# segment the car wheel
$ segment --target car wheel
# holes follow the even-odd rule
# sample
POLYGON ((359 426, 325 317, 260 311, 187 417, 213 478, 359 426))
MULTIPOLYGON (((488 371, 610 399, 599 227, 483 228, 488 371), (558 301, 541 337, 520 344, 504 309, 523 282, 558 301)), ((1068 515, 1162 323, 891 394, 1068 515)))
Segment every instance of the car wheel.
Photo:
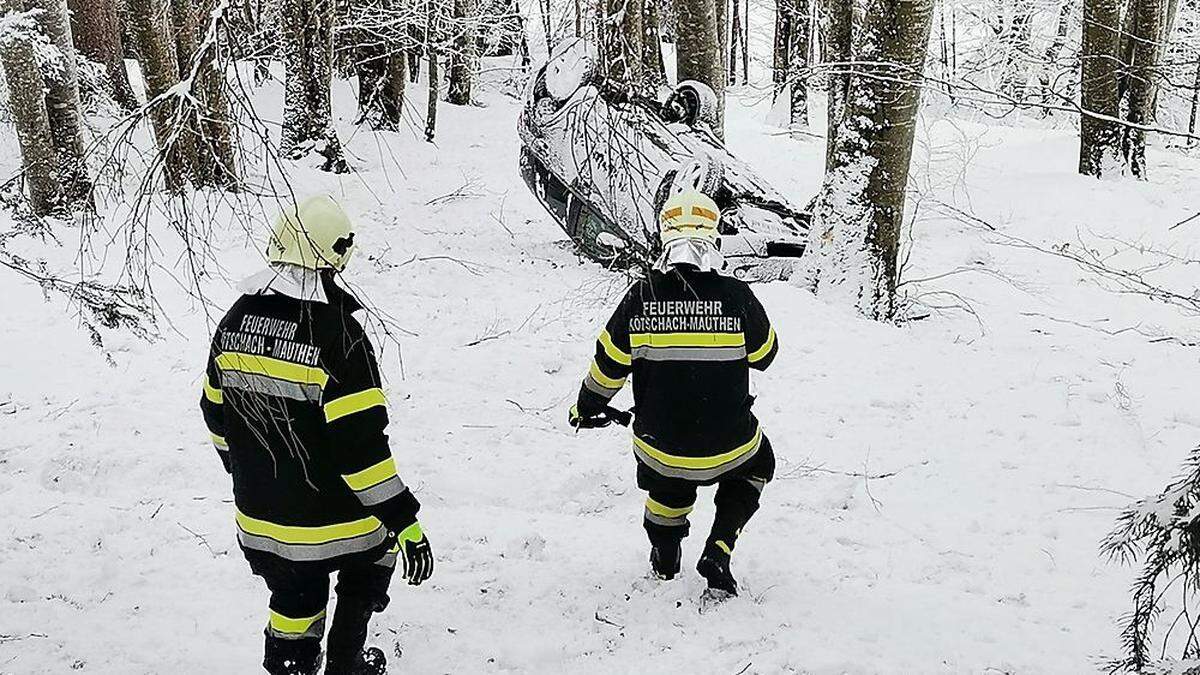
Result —
POLYGON ((722 184, 724 169, 720 161, 712 157, 704 157, 694 159, 677 171, 673 178, 670 192, 673 194, 687 190, 695 190, 714 198, 722 184))
POLYGON ((718 126, 719 118, 719 101, 714 91, 706 84, 691 79, 678 84, 667 100, 664 107, 672 121, 678 121, 691 126, 702 123, 712 127, 718 126))

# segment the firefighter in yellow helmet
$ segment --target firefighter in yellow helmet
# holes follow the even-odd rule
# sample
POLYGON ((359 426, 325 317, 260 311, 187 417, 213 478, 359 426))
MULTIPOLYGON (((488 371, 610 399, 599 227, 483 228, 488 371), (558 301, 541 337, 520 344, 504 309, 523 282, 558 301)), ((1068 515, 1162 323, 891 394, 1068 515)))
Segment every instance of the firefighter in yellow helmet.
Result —
POLYGON ((238 540, 253 573, 263 578, 270 592, 263 665, 271 675, 315 675, 321 666, 331 574, 337 572, 336 602, 329 628, 326 674, 377 674, 385 672, 385 657, 379 648, 364 649, 370 616, 388 605, 388 587, 399 556, 408 583, 419 586, 433 571, 430 545, 417 520, 419 502, 398 474, 385 431, 388 421, 386 401, 372 344, 354 313, 363 307, 334 280, 353 254, 355 233, 349 218, 330 196, 316 196, 283 210, 266 245, 270 268, 246 281, 243 293, 217 326, 207 364, 200 408, 222 462, 232 478, 238 540))
POLYGON ((672 580, 681 568, 681 541, 689 533, 689 519, 699 486, 717 485, 715 520, 697 567, 715 596, 737 595, 737 584, 730 570, 731 557, 743 528, 758 508, 761 491, 773 476, 775 462, 771 446, 751 408, 749 369, 766 370, 780 347, 763 307, 745 282, 720 274, 725 264, 719 250, 718 226, 721 212, 713 200, 696 190, 683 190, 669 197, 659 213, 662 253, 648 277, 632 285, 596 341, 595 355, 568 420, 576 428, 604 427, 621 416, 608 403, 631 375, 634 400, 633 445, 639 487, 647 491, 643 523, 651 544, 650 562, 657 577, 672 580))

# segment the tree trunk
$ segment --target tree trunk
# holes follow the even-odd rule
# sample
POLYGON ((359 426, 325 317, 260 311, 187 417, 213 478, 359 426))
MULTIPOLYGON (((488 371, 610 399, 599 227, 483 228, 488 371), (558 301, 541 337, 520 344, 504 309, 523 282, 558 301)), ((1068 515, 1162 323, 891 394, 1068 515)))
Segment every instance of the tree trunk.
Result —
POLYGON ((1197 121, 1198 112, 1200 112, 1200 61, 1198 61, 1195 74, 1190 110, 1188 130, 1189 134, 1195 134, 1197 121))
POLYGON ((1001 74, 999 90, 1017 102, 1023 101, 1028 78, 1027 60, 1030 49, 1031 32, 1035 7, 1027 0, 1022 0, 1015 9, 1015 16, 1002 37, 1005 48, 1005 61, 1001 74))
POLYGON ((167 189, 174 191, 181 190, 184 184, 186 168, 189 164, 181 151, 178 136, 182 132, 175 124, 175 106, 154 101, 178 83, 178 70, 173 41, 169 37, 165 20, 168 15, 163 0, 128 0, 131 41, 136 48, 145 86, 146 96, 151 105, 149 112, 157 145, 162 159, 167 189))
POLYGON ((436 128, 437 110, 439 95, 439 66, 438 41, 439 29, 437 13, 437 0, 427 1, 426 48, 428 56, 428 83, 427 88, 428 96, 425 135, 425 140, 431 143, 435 140, 436 128))
POLYGON ((676 33, 677 57, 676 70, 677 82, 695 80, 710 86, 718 98, 719 121, 713 131, 723 139, 724 98, 725 82, 723 53, 716 9, 724 0, 675 0, 677 23, 676 33))
POLYGON ((789 12, 789 37, 787 79, 790 89, 790 125, 796 127, 806 127, 808 123, 808 105, 807 74, 810 45, 810 29, 808 0, 783 0, 789 12))
POLYGON ((826 173, 832 171, 837 162, 836 154, 837 140, 848 105, 850 76, 850 63, 853 10, 853 0, 820 0, 820 31, 822 42, 822 60, 830 72, 827 77, 827 132, 826 173))
POLYGON ((475 0, 454 0, 455 35, 453 51, 450 60, 448 91, 448 102, 455 105, 469 105, 471 101, 472 84, 477 68, 477 49, 478 7, 475 0))
POLYGON ((741 47, 742 53, 742 78, 744 83, 749 83, 748 68, 749 59, 748 52, 748 48, 750 29, 750 1, 746 0, 744 7, 743 18, 743 30, 741 47))
POLYGON ((856 69, 851 77, 850 94, 837 138, 835 169, 827 173, 816 207, 805 263, 813 290, 823 296, 852 305, 863 315, 878 320, 889 320, 894 314, 899 242, 904 213, 905 193, 920 97, 920 87, 932 19, 933 0, 866 0, 864 22, 854 38, 856 69))
POLYGON ((1126 120, 1131 126, 1121 126, 1121 150, 1125 167, 1134 177, 1146 179, 1145 146, 1145 130, 1134 125, 1148 126, 1154 122, 1157 85, 1155 79, 1162 51, 1161 47, 1166 27, 1166 3, 1162 0, 1135 0, 1129 10, 1136 13, 1133 23, 1133 31, 1129 41, 1133 43, 1127 78, 1127 93, 1126 120))
POLYGON ((113 98, 124 110, 131 111, 141 106, 133 91, 124 61, 124 48, 120 20, 115 0, 69 0, 68 5, 71 12, 71 29, 76 49, 87 58, 104 66, 113 98))
MULTIPOLYGON (((1039 79, 1039 87, 1041 91, 1041 103, 1050 104, 1056 96, 1052 88, 1053 84, 1052 74, 1056 75, 1060 69, 1057 64, 1059 55, 1066 42, 1072 5, 1076 0, 1063 0, 1059 11, 1055 35, 1045 53, 1044 62, 1039 79)), ((1049 116, 1049 108, 1043 108, 1042 116, 1049 116)))
POLYGON ((629 92, 641 86, 642 79, 643 47, 643 0, 604 0, 602 22, 600 27, 602 64, 607 78, 607 85, 616 91, 629 92))
POLYGON ((283 51, 285 70, 285 93, 281 150, 289 158, 298 159, 314 150, 324 157, 323 170, 341 173, 348 171, 337 136, 333 128, 330 95, 333 59, 333 0, 281 0, 281 47, 283 51))
POLYGON ((741 34, 742 30, 739 1, 733 0, 732 4, 730 48, 728 62, 728 82, 731 86, 737 84, 738 69, 737 66, 738 46, 741 40, 741 34))
POLYGON ((27 8, 43 10, 36 17, 41 29, 52 45, 58 48, 63 57, 60 67, 44 77, 46 106, 52 139, 57 153, 64 197, 70 206, 88 208, 91 204, 90 198, 91 184, 84 159, 85 151, 77 71, 77 63, 65 0, 26 0, 27 8))
MULTIPOLYGON (((58 213, 62 208, 62 187, 59 180, 58 163, 43 93, 45 86, 40 66, 34 51, 33 40, 34 27, 31 22, 24 31, 11 26, 5 40, 0 40, 0 55, 9 96, 9 108, 12 115, 21 152, 22 166, 30 203, 34 212, 42 216, 58 213)), ((2 0, 0 8, 5 14, 16 14, 25 11, 21 0, 2 0)))
POLYGON ((641 66, 644 84, 652 91, 666 84, 667 81, 663 59, 660 31, 659 3, 663 0, 643 0, 642 33, 642 62, 641 66))
POLYGON ((195 67, 197 78, 193 85, 194 96, 199 105, 196 111, 198 118, 195 122, 197 132, 198 174, 201 184, 209 184, 231 189, 237 186, 237 175, 234 153, 234 121, 229 102, 225 71, 228 63, 237 63, 232 54, 222 54, 223 42, 216 37, 221 31, 228 29, 232 8, 224 7, 220 15, 213 16, 218 0, 199 0, 196 27, 200 40, 198 47, 202 50, 194 56, 198 61, 195 67), (215 38, 210 42, 203 41, 211 29, 215 38))
POLYGON ((789 9, 792 0, 777 0, 776 5, 774 34, 772 56, 772 64, 773 100, 783 93, 787 85, 789 54, 791 43, 790 31, 791 27, 791 13, 789 9))
POLYGON ((1081 106, 1083 110, 1080 127, 1079 174, 1099 177, 1120 167, 1119 146, 1119 129, 1115 121, 1119 114, 1119 102, 1117 86, 1117 75, 1119 43, 1119 0, 1084 0, 1084 24, 1081 49, 1081 106), (1099 118, 1092 115, 1101 115, 1106 118, 1099 118))

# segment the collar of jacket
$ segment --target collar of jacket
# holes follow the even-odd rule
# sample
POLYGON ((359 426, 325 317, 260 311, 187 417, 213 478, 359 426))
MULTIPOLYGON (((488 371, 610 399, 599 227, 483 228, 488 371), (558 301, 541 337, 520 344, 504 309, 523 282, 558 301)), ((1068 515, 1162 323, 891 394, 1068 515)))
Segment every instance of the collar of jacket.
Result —
POLYGON ((238 287, 243 294, 262 294, 269 290, 296 299, 340 306, 348 313, 353 313, 363 309, 361 303, 350 293, 340 287, 334 280, 333 275, 292 265, 273 265, 245 279, 238 287))

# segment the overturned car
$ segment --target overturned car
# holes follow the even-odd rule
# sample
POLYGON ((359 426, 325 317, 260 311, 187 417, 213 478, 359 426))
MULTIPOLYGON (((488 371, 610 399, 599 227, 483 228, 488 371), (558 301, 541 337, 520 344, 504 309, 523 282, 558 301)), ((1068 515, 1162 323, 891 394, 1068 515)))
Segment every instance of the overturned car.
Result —
POLYGON ((696 188, 713 198, 721 210, 722 251, 731 274, 748 281, 766 281, 787 278, 805 246, 810 215, 795 206, 729 152, 713 132, 717 102, 712 90, 698 82, 682 82, 661 100, 606 91, 593 49, 580 39, 562 46, 531 80, 517 128, 522 142, 519 168, 530 189, 587 257, 611 265, 635 265, 652 260, 660 249, 656 213, 673 190, 696 188))

